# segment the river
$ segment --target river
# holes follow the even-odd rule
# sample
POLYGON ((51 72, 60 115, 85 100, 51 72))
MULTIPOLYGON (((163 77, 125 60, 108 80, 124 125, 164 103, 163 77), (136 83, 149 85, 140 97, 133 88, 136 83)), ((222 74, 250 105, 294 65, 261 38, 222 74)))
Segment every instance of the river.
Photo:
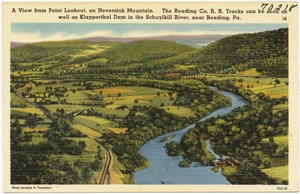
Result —
MULTIPOLYGON (((182 168, 178 166, 179 162, 183 160, 181 156, 168 156, 164 147, 166 143, 170 141, 174 141, 179 142, 184 134, 189 130, 195 127, 195 123, 178 131, 174 132, 163 135, 151 140, 142 146, 139 152, 146 157, 147 157, 150 162, 149 167, 140 170, 135 173, 135 183, 138 184, 230 184, 224 176, 219 172, 215 172, 211 170, 212 166, 206 166, 202 164, 197 162, 193 162, 190 167, 186 168, 182 168), (173 138, 167 141, 161 142, 162 139, 169 136, 174 136, 173 138)), ((219 109, 208 115, 199 121, 204 121, 209 118, 227 114, 237 107, 243 106, 248 104, 248 102, 240 96, 229 92, 219 90, 215 87, 211 87, 211 89, 216 90, 223 94, 231 99, 232 105, 223 109, 219 109)), ((211 147, 210 142, 206 141, 207 144, 210 151, 215 154, 211 147)), ((214 156, 219 157, 217 154, 214 156)))

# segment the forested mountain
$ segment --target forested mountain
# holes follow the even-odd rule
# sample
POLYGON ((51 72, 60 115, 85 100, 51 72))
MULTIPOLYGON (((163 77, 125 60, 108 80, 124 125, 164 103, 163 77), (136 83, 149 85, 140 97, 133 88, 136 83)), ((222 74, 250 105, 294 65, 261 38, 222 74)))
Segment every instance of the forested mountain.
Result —
POLYGON ((219 40, 199 49, 193 47, 171 42, 159 40, 143 40, 126 43, 96 42, 82 41, 65 41, 43 42, 25 45, 16 48, 12 48, 12 53, 11 62, 14 63, 44 61, 57 61, 63 64, 85 63, 92 60, 105 59, 100 62, 90 63, 86 71, 99 71, 99 66, 101 69, 104 63, 106 67, 123 67, 116 72, 137 72, 140 74, 146 74, 152 71, 151 74, 182 73, 176 68, 178 65, 189 66, 193 64, 194 68, 186 69, 184 74, 195 74, 195 69, 202 72, 213 73, 234 73, 256 67, 257 71, 269 76, 280 77, 288 77, 288 28, 276 30, 249 34, 241 34, 232 36, 219 40))
POLYGON ((222 39, 211 44, 186 57, 185 62, 190 64, 193 63, 198 66, 199 69, 204 72, 219 73, 224 73, 235 72, 255 67, 258 71, 271 76, 276 76, 287 77, 288 73, 288 29, 282 29, 251 34, 240 34, 222 39))
POLYGON ((130 43, 124 44, 120 44, 116 46, 106 50, 102 53, 102 57, 108 58, 109 63, 116 64, 123 64, 121 65, 127 64, 143 62, 148 62, 157 59, 161 59, 170 57, 186 52, 190 51, 195 50, 193 47, 187 46, 166 41, 154 40, 141 40, 143 41, 138 41, 130 43))
MULTIPOLYGON (((81 51, 94 49, 90 47, 96 43, 85 41, 80 41, 74 40, 72 41, 58 41, 40 42, 31 44, 27 44, 22 46, 11 49, 11 62, 14 63, 29 62, 46 61, 57 60, 61 62, 64 62, 71 59, 71 55, 81 51), (44 60, 44 58, 48 58, 44 60)), ((114 45, 119 43, 101 42, 101 46, 114 45)))

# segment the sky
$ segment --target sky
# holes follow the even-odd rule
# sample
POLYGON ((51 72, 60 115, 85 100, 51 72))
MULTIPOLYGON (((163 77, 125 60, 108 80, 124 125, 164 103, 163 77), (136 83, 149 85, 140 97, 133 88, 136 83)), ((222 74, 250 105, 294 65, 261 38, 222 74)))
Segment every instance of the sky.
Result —
POLYGON ((34 42, 45 41, 68 40, 91 37, 109 37, 111 38, 116 37, 120 38, 141 37, 173 35, 230 35, 242 33, 250 33, 278 29, 287 27, 287 24, 123 24, 113 23, 108 24, 90 23, 13 23, 11 26, 11 41, 16 42, 34 42))

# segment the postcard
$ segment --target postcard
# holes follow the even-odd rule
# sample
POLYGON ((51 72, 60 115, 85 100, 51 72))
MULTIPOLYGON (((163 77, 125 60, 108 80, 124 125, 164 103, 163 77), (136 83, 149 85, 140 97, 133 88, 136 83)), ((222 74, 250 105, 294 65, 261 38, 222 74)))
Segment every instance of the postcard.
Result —
POLYGON ((4 192, 189 192, 294 192, 299 190, 299 120, 298 2, 161 2, 39 2, 3 2, 3 62, 3 140, 4 192))

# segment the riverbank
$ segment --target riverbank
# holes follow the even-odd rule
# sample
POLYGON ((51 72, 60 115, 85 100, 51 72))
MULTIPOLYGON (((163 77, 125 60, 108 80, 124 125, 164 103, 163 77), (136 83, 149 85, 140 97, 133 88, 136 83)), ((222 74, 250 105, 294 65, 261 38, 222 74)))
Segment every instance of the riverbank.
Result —
MULTIPOLYGON (((220 173, 216 173, 211 170, 211 166, 207 166, 197 162, 193 162, 188 168, 181 168, 177 165, 184 159, 180 156, 171 157, 167 155, 165 148, 166 142, 161 142, 162 139, 171 136, 175 135, 172 141, 178 142, 181 141, 182 137, 189 138, 188 135, 191 129, 195 128, 196 124, 193 124, 179 131, 173 132, 163 135, 151 140, 142 146, 140 150, 140 153, 149 159, 151 165, 147 168, 140 170, 135 173, 135 180, 136 184, 160 184, 163 182, 166 184, 229 184, 228 180, 220 173), (205 174, 205 178, 198 175, 205 174)), ((202 119, 201 119, 200 123, 210 118, 215 117, 226 114, 230 112, 237 107, 246 105, 248 103, 238 96, 230 92, 220 91, 216 88, 211 88, 218 91, 223 95, 230 99, 232 103, 231 107, 222 108, 211 113, 202 119)), ((192 137, 198 137, 198 140, 192 139, 194 138, 188 140, 197 147, 185 147, 192 157, 189 161, 200 161, 201 154, 192 154, 202 146, 200 140, 201 134, 189 136, 192 137)), ((210 159, 206 159, 208 164, 210 164, 210 159)))

